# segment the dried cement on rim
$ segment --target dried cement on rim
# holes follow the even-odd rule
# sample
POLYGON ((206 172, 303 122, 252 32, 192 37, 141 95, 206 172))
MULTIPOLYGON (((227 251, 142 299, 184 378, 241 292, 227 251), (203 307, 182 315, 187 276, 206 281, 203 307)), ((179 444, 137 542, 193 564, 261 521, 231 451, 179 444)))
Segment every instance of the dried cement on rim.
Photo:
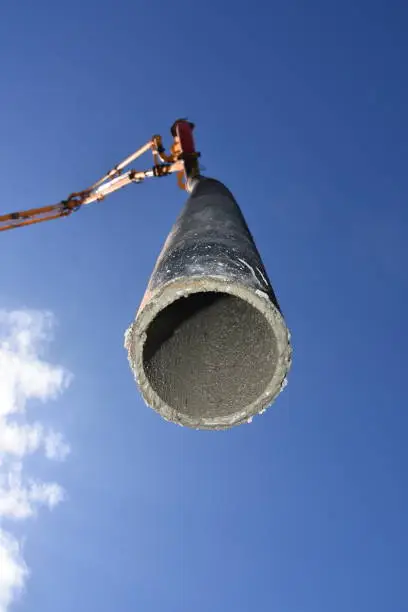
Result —
POLYGON ((226 429, 245 422, 250 422, 253 416, 264 411, 274 400, 286 385, 286 376, 291 364, 290 336, 282 316, 266 294, 261 291, 253 291, 244 286, 218 276, 204 278, 200 277, 184 278, 170 282, 146 297, 136 319, 127 330, 125 336, 125 347, 128 352, 129 363, 146 404, 151 407, 164 418, 169 421, 192 428, 215 430, 226 429), (160 398, 150 383, 144 367, 143 352, 146 339, 146 330, 157 315, 175 301, 193 294, 205 292, 217 292, 234 296, 248 303, 262 314, 271 328, 276 340, 277 354, 275 370, 271 379, 260 396, 247 406, 229 414, 214 416, 185 414, 171 407, 160 398))

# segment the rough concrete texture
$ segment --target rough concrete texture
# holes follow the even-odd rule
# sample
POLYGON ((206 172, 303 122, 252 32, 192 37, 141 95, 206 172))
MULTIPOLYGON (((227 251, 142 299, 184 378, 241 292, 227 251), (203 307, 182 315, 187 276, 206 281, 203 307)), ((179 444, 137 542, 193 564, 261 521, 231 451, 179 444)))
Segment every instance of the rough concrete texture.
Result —
POLYGON ((131 368, 146 403, 167 420, 196 429, 225 429, 252 420, 253 416, 264 411, 286 385, 286 377, 291 361, 290 337, 282 316, 266 294, 215 278, 197 279, 173 281, 149 297, 126 333, 125 342, 131 368))
POLYGON ((182 413, 194 419, 231 415, 249 405, 264 392, 276 368, 277 356, 276 339, 265 318, 252 306, 237 296, 215 293, 197 293, 177 300, 160 312, 147 329, 147 337, 143 353, 143 363, 146 374, 153 389, 162 400, 182 413))

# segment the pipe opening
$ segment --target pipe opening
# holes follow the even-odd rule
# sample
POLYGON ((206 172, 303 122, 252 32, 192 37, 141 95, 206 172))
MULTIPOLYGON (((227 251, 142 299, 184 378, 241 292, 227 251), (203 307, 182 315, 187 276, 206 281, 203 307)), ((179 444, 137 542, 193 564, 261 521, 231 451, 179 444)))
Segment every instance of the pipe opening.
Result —
POLYGON ((158 313, 147 329, 147 337, 143 350, 143 366, 151 387, 164 402, 179 413, 187 415, 195 419, 225 417, 244 409, 261 396, 272 379, 277 363, 277 343, 272 329, 263 314, 243 299, 227 294, 216 292, 200 292, 177 300, 158 313))

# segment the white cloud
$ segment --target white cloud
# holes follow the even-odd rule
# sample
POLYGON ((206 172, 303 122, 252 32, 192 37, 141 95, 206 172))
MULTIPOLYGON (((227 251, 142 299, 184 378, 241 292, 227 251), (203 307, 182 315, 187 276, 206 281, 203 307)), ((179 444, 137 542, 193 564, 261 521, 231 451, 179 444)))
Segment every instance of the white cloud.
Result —
POLYGON ((0 528, 0 561, 1 575, 0 598, 0 611, 3 612, 8 610, 11 603, 21 592, 28 576, 28 569, 21 554, 20 546, 17 540, 0 528))
POLYGON ((61 433, 53 431, 51 431, 44 437, 44 444, 46 457, 49 459, 60 460, 64 460, 70 451, 70 447, 65 441, 61 433))
POLYGON ((24 588, 29 572, 22 555, 20 542, 10 531, 10 521, 23 520, 35 515, 40 507, 52 509, 64 499, 64 491, 58 483, 47 483, 31 479, 24 472, 24 457, 41 449, 48 459, 63 460, 69 452, 69 447, 60 433, 45 427, 39 422, 27 423, 27 401, 34 399, 44 402, 57 397, 69 384, 71 377, 64 368, 49 363, 42 358, 45 346, 52 338, 54 319, 50 313, 34 311, 0 311, 0 612, 6 612, 24 588), (3 526, 7 520, 7 530, 3 526))
POLYGON ((0 517, 12 519, 23 519, 35 515, 39 506, 46 505, 51 509, 59 503, 63 499, 64 495, 63 489, 56 483, 44 483, 32 480, 23 479, 23 467, 21 462, 13 462, 8 464, 7 469, 0 472, 0 517))

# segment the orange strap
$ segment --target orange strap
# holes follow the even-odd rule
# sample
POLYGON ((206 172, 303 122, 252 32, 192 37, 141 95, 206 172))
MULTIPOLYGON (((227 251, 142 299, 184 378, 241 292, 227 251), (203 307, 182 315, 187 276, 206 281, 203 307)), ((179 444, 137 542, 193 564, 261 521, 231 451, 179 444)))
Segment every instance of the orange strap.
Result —
POLYGON ((180 187, 184 188, 181 180, 184 168, 184 163, 176 154, 177 152, 173 144, 169 155, 165 154, 160 136, 154 136, 151 140, 123 160, 89 188, 81 192, 71 194, 68 199, 52 205, 0 215, 0 232, 20 227, 68 216, 84 205, 97 201, 103 200, 106 196, 131 183, 138 183, 147 178, 164 176, 176 172, 178 177, 178 183, 180 187), (143 171, 128 170, 125 174, 122 169, 149 150, 153 151, 154 167, 143 171))

